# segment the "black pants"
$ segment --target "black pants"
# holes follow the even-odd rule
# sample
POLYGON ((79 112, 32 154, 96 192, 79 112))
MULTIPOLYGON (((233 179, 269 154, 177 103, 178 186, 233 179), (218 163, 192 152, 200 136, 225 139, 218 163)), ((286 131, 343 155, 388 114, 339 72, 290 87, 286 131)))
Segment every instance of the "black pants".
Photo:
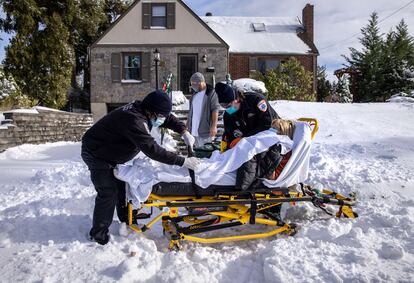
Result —
POLYGON ((106 238, 109 231, 109 227, 112 222, 115 208, 116 206, 118 218, 122 222, 127 222, 127 214, 125 190, 125 182, 119 180, 114 177, 112 169, 111 170, 105 169, 91 169, 91 179, 95 187, 97 193, 93 215, 93 224, 90 235, 97 240, 102 240, 106 238))
POLYGON ((90 236, 99 241, 104 241, 107 237, 113 218, 115 208, 116 206, 118 218, 122 222, 127 222, 126 192, 125 191, 125 182, 116 179, 114 175, 112 166, 100 160, 95 159, 86 151, 82 148, 82 157, 89 168, 91 176, 91 179, 97 193, 93 215, 92 229, 90 231, 90 236))

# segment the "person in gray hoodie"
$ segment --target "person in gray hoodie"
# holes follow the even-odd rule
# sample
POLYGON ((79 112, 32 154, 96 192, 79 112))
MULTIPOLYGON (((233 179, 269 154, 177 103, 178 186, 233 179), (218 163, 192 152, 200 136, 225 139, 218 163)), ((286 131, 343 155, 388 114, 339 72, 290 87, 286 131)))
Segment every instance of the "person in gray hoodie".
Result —
POLYGON ((220 106, 217 95, 213 87, 205 83, 204 75, 198 72, 192 75, 190 79, 191 87, 193 95, 191 96, 189 106, 189 111, 187 119, 187 127, 190 132, 196 139, 195 146, 198 147, 210 142, 214 139, 217 133, 217 127, 219 111, 220 106))

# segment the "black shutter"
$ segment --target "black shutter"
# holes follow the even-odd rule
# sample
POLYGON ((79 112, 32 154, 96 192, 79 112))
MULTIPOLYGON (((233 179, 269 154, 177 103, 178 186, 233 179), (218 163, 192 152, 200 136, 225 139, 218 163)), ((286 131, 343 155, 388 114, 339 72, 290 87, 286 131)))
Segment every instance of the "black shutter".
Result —
POLYGON ((118 82, 118 84, 121 80, 121 53, 112 53, 111 56, 111 76, 112 82, 118 82))
POLYGON ((249 72, 254 71, 258 71, 258 58, 256 57, 249 57, 249 72))
POLYGON ((150 81, 151 63, 151 53, 149 52, 145 52, 143 53, 142 54, 142 81, 150 81))
POLYGON ((151 3, 142 3, 142 29, 150 29, 151 23, 151 3))
POLYGON ((175 29, 175 3, 167 3, 167 29, 175 29))

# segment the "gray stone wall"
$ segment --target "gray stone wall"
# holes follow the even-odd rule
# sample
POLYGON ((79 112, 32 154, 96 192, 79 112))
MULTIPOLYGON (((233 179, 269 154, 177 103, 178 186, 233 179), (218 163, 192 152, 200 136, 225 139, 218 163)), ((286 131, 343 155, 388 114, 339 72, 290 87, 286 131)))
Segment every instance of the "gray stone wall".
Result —
MULTIPOLYGON (((155 88, 155 67, 152 58, 152 54, 156 47, 151 47, 139 46, 135 47, 127 46, 95 46, 91 51, 91 103, 127 103, 144 96, 155 88), (151 62, 150 81, 139 83, 113 83, 111 77, 111 54, 118 52, 151 52, 151 62)), ((216 81, 223 80, 228 72, 228 53, 226 48, 218 46, 182 47, 161 46, 157 47, 160 53, 161 60, 159 66, 159 87, 161 87, 162 78, 167 76, 171 72, 173 75, 173 90, 178 90, 177 84, 178 62, 178 54, 198 54, 198 70, 206 75, 207 80, 209 76, 205 71, 207 67, 215 66, 215 73, 216 81), (207 54, 207 62, 202 62, 202 55, 207 54)))
POLYGON ((37 144, 49 142, 66 141, 80 141, 85 131, 93 124, 92 115, 49 110, 45 109, 36 109, 38 113, 4 112, 5 120, 2 121, 3 124, 0 128, 0 152, 8 148, 26 143, 37 144))

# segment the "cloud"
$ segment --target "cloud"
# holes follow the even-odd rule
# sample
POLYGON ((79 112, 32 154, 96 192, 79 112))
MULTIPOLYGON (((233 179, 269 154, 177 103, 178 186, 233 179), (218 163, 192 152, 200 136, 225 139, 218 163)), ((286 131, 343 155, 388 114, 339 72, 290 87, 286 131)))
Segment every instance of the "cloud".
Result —
MULTIPOLYGON (((360 29, 367 24, 370 15, 374 10, 378 13, 380 21, 397 10, 411 2, 407 0, 349 0, 345 1, 333 0, 314 0, 312 1, 304 0, 198 0, 184 0, 199 16, 204 16, 206 12, 211 12, 215 15, 220 16, 280 16, 297 17, 301 18, 302 9, 308 2, 314 5, 315 17, 315 43, 321 53, 317 61, 321 65, 326 65, 331 78, 333 78, 333 71, 341 66, 345 62, 341 55, 349 55, 349 47, 361 48, 358 41, 359 35, 349 38, 353 35, 359 33, 360 29)), ((414 34, 414 2, 412 4, 399 11, 394 15, 380 23, 381 32, 386 33, 397 25, 400 20, 404 18, 409 28, 410 34, 414 34)), ((3 48, 8 44, 10 36, 2 33, 3 40, 0 43, 0 59, 4 59, 4 52, 3 48)))
MULTIPOLYGON (((331 0, 316 0, 312 1, 302 0, 226 0, 211 0, 207 1, 193 0, 184 1, 199 15, 205 15, 206 12, 211 12, 217 16, 276 16, 301 17, 303 7, 308 3, 314 4, 315 20, 315 44, 319 48, 320 54, 317 62, 321 65, 326 65, 332 79, 334 70, 341 67, 345 61, 341 55, 349 55, 349 47, 360 48, 358 39, 360 36, 359 32, 361 28, 367 25, 370 14, 375 11, 378 13, 380 21, 402 7, 411 2, 407 0, 349 0, 345 1, 331 0), (359 34, 353 37, 350 36, 359 34)), ((379 27, 382 33, 386 33, 396 26, 401 19, 404 18, 409 28, 410 34, 414 34, 414 2, 412 4, 399 11, 394 15, 380 23, 379 27)))

